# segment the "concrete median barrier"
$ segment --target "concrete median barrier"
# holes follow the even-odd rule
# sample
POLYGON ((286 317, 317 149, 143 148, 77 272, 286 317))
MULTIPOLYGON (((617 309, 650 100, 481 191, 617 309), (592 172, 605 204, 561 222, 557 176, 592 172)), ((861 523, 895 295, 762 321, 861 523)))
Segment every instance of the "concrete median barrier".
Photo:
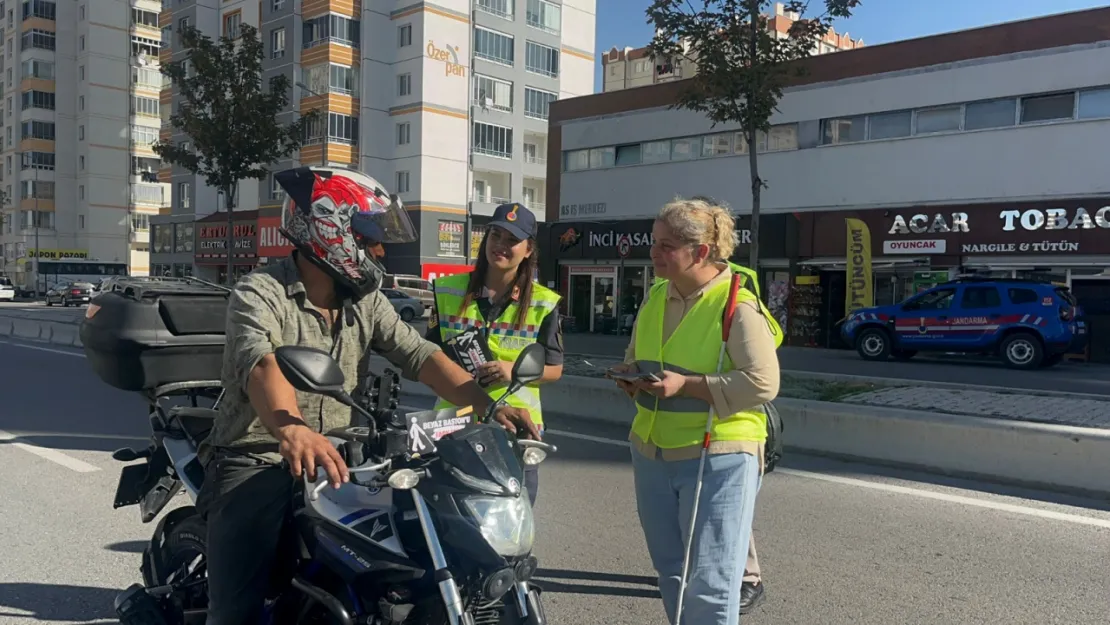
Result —
POLYGON ((79 336, 79 324, 66 321, 58 322, 31 318, 0 316, 0 335, 24 340, 49 343, 55 345, 69 347, 82 347, 79 336))
MULTIPOLYGON (((829 402, 783 398, 775 401, 784 421, 784 443, 791 451, 925 471, 939 474, 1104 498, 1110 496, 1110 431, 1105 430, 829 402)), ((606 380, 568 376, 556 384, 542 387, 541 394, 549 424, 558 424, 559 414, 629 426, 634 413, 633 401, 606 380)), ((432 397, 432 391, 423 385, 405 381, 405 392, 432 397)), ((379 371, 387 364, 382 360, 373 367, 379 371)))

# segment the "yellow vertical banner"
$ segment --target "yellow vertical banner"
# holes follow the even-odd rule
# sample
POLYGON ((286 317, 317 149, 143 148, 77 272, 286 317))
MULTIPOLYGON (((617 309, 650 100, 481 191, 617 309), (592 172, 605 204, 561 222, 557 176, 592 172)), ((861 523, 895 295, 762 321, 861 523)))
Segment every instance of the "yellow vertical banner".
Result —
POLYGON ((859 309, 873 306, 873 297, 874 291, 872 278, 871 239, 868 226, 862 220, 851 218, 845 218, 847 229, 846 259, 847 263, 846 274, 845 316, 859 309))

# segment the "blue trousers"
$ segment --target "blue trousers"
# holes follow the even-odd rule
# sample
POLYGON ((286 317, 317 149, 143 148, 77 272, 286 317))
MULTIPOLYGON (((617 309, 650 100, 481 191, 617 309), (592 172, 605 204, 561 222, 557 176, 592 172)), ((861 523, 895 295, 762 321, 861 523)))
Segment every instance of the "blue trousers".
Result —
POLYGON ((760 479, 758 458, 749 454, 712 454, 707 457, 694 535, 690 568, 681 624, 675 623, 686 538, 689 531, 699 460, 669 461, 646 457, 633 448, 632 457, 638 512, 651 560, 659 578, 659 586, 668 620, 673 625, 738 625, 740 594, 760 479))

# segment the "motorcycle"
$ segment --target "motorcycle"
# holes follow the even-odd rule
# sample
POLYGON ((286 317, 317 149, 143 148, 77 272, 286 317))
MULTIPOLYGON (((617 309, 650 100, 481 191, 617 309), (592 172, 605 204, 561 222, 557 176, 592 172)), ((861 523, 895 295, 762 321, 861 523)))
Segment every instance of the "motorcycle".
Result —
MULTIPOLYGON (((326 432, 349 466, 350 482, 331 489, 324 469, 299 481, 294 494, 290 555, 274 575, 264 612, 267 623, 336 623, 347 625, 546 625, 541 588, 530 581, 539 565, 532 551, 535 535, 531 505, 523 486, 523 466, 540 464, 556 447, 540 441, 519 439, 491 421, 494 411, 522 386, 540 379, 544 368, 544 347, 535 343, 524 350, 514 364, 508 389, 479 420, 469 408, 408 412, 398 411, 399 375, 389 371, 353 397, 345 391, 344 373, 325 350, 285 345, 274 351, 281 372, 297 390, 328 396, 352 408, 366 423, 326 432)), ((152 395, 152 443, 146 450, 120 449, 113 456, 124 463, 145 457, 147 462, 123 467, 114 507, 139 504, 143 523, 151 522, 183 487, 194 503, 204 476, 195 451, 210 431, 221 390, 217 383, 195 382, 157 389, 152 395), (160 400, 182 391, 191 394, 191 405, 165 409, 160 400), (197 406, 197 395, 216 398, 212 409, 197 406)), ((122 623, 186 624, 204 622, 207 605, 204 523, 192 505, 172 510, 162 518, 142 556, 143 583, 133 585, 116 598, 115 609, 122 623)))

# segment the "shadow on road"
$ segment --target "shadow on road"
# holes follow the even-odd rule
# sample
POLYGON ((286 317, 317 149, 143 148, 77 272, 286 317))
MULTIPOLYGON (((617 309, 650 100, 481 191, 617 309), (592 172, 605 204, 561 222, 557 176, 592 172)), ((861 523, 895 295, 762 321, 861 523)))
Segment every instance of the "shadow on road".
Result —
POLYGON ((654 577, 586 571, 575 571, 543 569, 536 574, 537 583, 547 592, 571 594, 602 595, 661 599, 657 587, 657 581, 654 577), (612 584, 624 584, 642 586, 636 589, 612 584), (551 581, 555 579, 568 580, 568 582, 551 581), (567 583, 576 581, 585 583, 567 583))
POLYGON ((16 437, 9 440, 0 440, 0 444, 7 443, 23 443, 34 446, 65 451, 88 451, 111 452, 124 447, 129 447, 139 449, 145 448, 147 445, 142 438, 138 437, 104 435, 95 433, 82 434, 64 433, 49 433, 41 432, 25 433, 16 431, 11 433, 16 437))
POLYGON ((146 541, 121 541, 123 542, 112 543, 105 546, 104 548, 111 551, 126 553, 142 553, 144 550, 150 543, 146 541))
POLYGON ((113 608, 113 601, 120 591, 116 589, 85 587, 81 586, 29 583, 0 583, 0 621, 11 619, 33 619, 42 621, 87 623, 94 620, 102 619, 113 620, 115 616, 113 608))

